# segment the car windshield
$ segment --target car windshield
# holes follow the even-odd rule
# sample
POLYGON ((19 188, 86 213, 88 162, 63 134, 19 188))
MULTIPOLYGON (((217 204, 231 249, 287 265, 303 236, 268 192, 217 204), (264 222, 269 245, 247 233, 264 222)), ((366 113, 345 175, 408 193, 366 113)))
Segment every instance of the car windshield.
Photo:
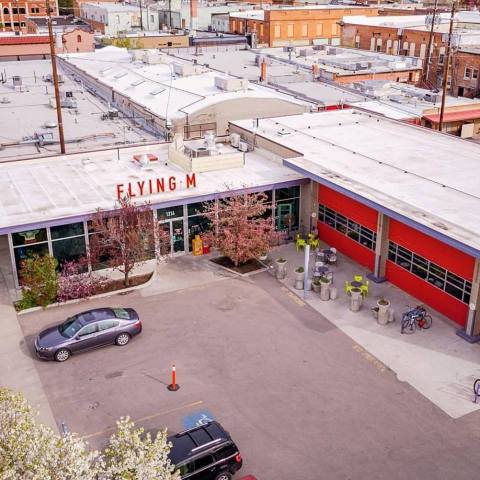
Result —
POLYGON ((82 325, 78 319, 78 318, 74 316, 67 319, 63 324, 59 326, 59 331, 61 335, 68 338, 72 338, 82 327, 82 325))

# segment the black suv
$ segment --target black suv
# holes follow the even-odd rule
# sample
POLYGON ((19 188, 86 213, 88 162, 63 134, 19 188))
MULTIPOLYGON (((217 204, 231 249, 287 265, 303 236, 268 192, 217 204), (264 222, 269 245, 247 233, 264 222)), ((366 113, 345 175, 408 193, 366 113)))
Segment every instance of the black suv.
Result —
POLYGON ((233 474, 242 467, 242 458, 237 447, 229 435, 218 422, 213 421, 204 425, 190 429, 169 437, 172 447, 169 456, 176 469, 180 474, 182 480, 230 480, 233 474))

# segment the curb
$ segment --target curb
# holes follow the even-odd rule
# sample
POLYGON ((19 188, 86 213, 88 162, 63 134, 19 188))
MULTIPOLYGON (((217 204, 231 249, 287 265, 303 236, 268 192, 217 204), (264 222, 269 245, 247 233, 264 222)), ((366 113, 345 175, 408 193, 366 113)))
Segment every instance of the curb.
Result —
POLYGON ((69 300, 65 302, 57 302, 50 304, 45 307, 40 306, 22 310, 20 311, 16 311, 16 315, 23 315, 51 308, 53 308, 85 302, 101 298, 105 298, 116 295, 120 294, 124 294, 132 291, 139 290, 148 286, 156 279, 157 269, 155 268, 152 273, 151 278, 146 282, 140 285, 135 286, 109 292, 94 295, 86 298, 69 300))

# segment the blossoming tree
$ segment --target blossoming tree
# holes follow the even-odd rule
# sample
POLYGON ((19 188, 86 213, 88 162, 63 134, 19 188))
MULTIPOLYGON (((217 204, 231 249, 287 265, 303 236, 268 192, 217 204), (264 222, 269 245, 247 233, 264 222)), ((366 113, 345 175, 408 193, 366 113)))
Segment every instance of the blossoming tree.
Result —
POLYGON ((278 244, 281 235, 275 229, 271 217, 264 218, 265 214, 270 207, 266 202, 267 198, 266 193, 251 193, 233 195, 225 199, 219 200, 218 204, 214 202, 208 204, 205 215, 211 222, 211 230, 205 237, 206 241, 217 248, 237 266, 266 253, 272 246, 278 244))

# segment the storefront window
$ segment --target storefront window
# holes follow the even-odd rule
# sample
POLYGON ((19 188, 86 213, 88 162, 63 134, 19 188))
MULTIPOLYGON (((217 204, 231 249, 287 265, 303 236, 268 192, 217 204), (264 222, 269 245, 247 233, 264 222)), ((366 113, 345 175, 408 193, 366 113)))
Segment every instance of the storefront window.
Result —
POLYGON ((49 254, 48 246, 48 242, 38 244, 21 246, 14 248, 14 254, 16 267, 19 277, 22 266, 22 262, 28 258, 32 258, 35 254, 41 256, 49 254))
POLYGON ((52 227, 50 228, 52 240, 71 237, 79 236, 84 234, 84 226, 82 221, 78 223, 69 224, 52 227))
POLYGON ((37 229, 15 233, 12 234, 12 241, 14 246, 24 245, 28 245, 47 241, 47 232, 45 227, 41 229, 37 229))
POLYGON ((200 215, 196 215, 188 218, 188 235, 189 251, 192 251, 192 241, 196 235, 201 235, 210 230, 211 221, 204 216, 200 215))
POLYGON ((188 216, 191 216, 200 214, 206 211, 209 206, 209 205, 213 203, 213 201, 211 202, 201 202, 189 204, 187 207, 188 211, 188 216))
POLYGON ((57 260, 60 268, 64 262, 69 261, 75 261, 86 254, 86 249, 85 238, 82 234, 82 236, 75 237, 67 239, 59 240, 52 242, 52 251, 53 255, 57 260))
POLYGON ((177 205, 179 206, 174 206, 165 208, 157 209, 157 216, 158 220, 162 221, 163 220, 168 220, 174 218, 179 218, 183 217, 183 205, 177 205))

